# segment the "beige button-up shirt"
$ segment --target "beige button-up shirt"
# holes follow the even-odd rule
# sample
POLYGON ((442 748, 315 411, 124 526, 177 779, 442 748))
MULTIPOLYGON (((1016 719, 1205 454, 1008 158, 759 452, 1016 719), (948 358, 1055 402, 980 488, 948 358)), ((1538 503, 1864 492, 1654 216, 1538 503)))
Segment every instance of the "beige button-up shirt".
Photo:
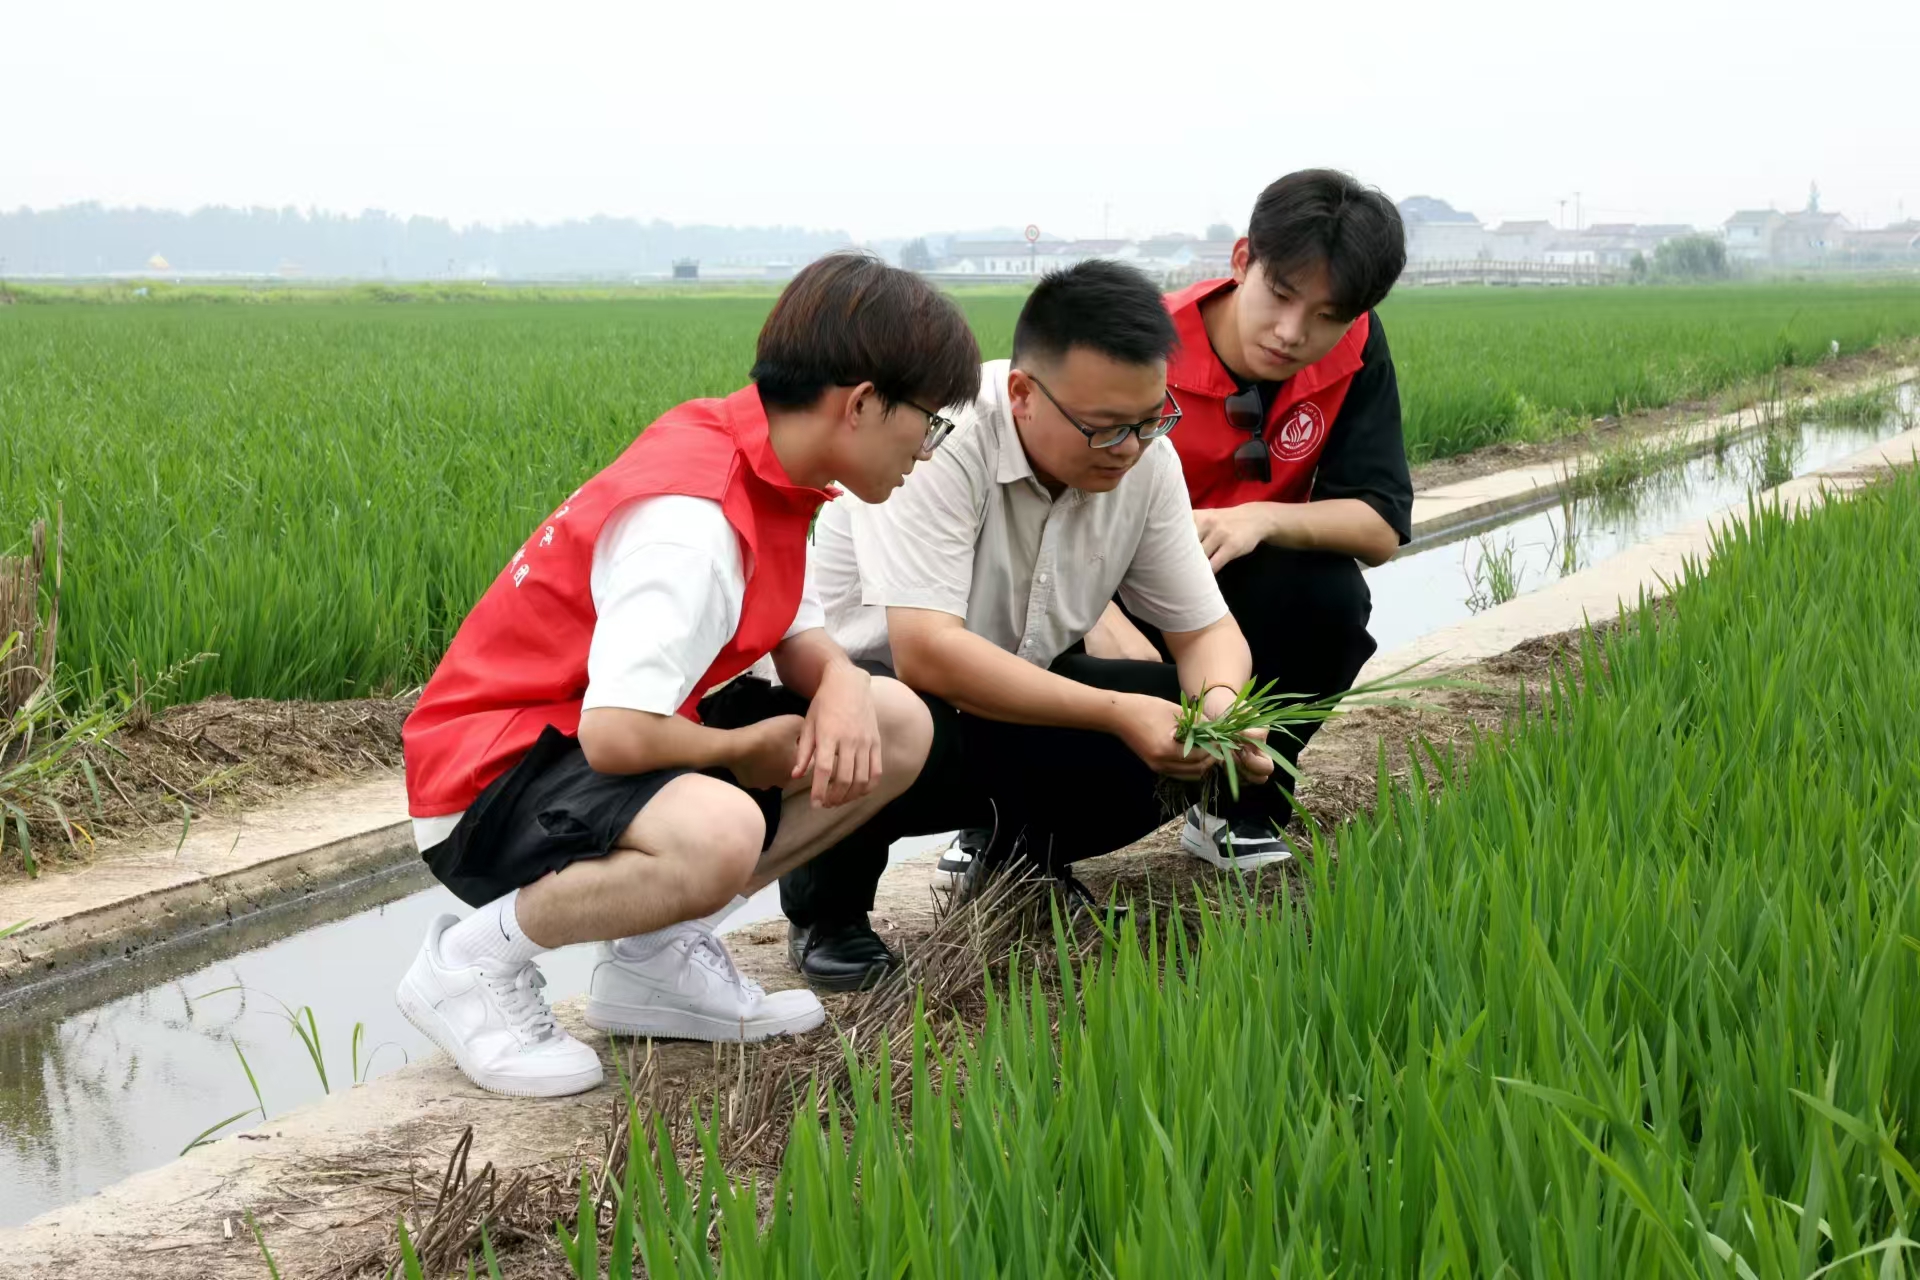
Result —
POLYGON ((893 666, 884 611, 890 606, 930 609, 962 617, 969 630, 1043 668, 1086 636, 1116 592, 1134 614, 1164 631, 1197 631, 1228 613, 1197 536, 1178 455, 1167 440, 1152 441, 1116 489, 1102 494, 1068 489, 1057 499, 1039 482, 1021 444, 1008 403, 1009 360, 985 363, 981 398, 952 414, 958 427, 882 505, 863 504, 848 493, 827 505, 816 525, 811 563, 830 633, 854 658, 893 666))

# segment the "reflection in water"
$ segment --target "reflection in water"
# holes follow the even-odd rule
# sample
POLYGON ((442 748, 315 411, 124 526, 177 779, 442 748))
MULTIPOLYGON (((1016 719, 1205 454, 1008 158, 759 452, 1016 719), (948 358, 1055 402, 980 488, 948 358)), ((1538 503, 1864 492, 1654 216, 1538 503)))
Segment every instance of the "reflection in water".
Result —
MULTIPOLYGON (((269 1117, 321 1098, 319 1074, 285 1017, 288 1011, 311 1006, 332 1091, 351 1088, 356 1071, 352 1029, 363 1023, 356 1070, 371 1079, 431 1050, 397 1010, 392 993, 434 915, 467 910, 442 887, 418 888, 429 880, 417 862, 403 872, 339 894, 314 909, 278 913, 220 930, 207 943, 161 950, 15 1008, 0 1006, 0 1225, 17 1224, 136 1172, 164 1164, 207 1127, 256 1103, 234 1046, 238 1044, 257 1078, 269 1117)), ((584 992, 595 953, 589 947, 569 947, 539 960, 555 1001, 584 992)), ((778 915, 777 888, 772 885, 725 923, 728 930, 778 915)), ((897 861, 944 843, 944 836, 898 841, 889 855, 897 861)), ((219 1131, 221 1137, 262 1124, 257 1109, 219 1131)))
MULTIPOLYGON (((1648 539, 1743 501, 1748 493, 1830 465, 1908 428, 1908 420, 1897 412, 1878 422, 1849 427, 1811 423, 1761 434, 1646 477, 1624 489, 1558 504, 1456 541, 1420 547, 1366 573, 1374 604, 1370 629, 1384 653, 1475 613, 1601 562, 1648 539)), ((1916 402, 1914 386, 1902 388, 1901 407, 1910 415, 1916 402)))

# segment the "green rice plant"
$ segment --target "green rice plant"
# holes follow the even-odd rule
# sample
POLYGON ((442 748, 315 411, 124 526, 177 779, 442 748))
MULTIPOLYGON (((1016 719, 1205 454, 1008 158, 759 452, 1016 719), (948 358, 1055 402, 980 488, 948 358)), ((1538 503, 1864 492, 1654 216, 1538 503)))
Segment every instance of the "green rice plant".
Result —
POLYGON ((271 1280, 281 1280, 280 1272, 277 1263, 268 1247, 250 1209, 243 1214, 244 1220, 254 1238, 268 1268, 271 1280))
POLYGON ((32 921, 28 918, 6 926, 0 926, 0 940, 5 938, 24 929, 32 921))
POLYGON ((363 1065, 360 1054, 365 1035, 364 1023, 356 1022, 351 1033, 350 1046, 350 1076, 355 1083, 365 1083, 370 1073, 374 1060, 381 1049, 392 1047, 402 1051, 403 1063, 409 1060, 405 1050, 393 1041, 383 1042, 368 1053, 363 1065))
POLYGON ((185 1145, 179 1153, 182 1157, 199 1146, 208 1144, 219 1131, 252 1113, 253 1108, 247 1108, 209 1126, 198 1134, 185 1145))
MULTIPOLYGON (((1381 696, 1450 685, 1452 681, 1403 678, 1420 664, 1415 663, 1378 679, 1356 685, 1346 691, 1315 699, 1296 693, 1275 692, 1275 679, 1258 686, 1251 678, 1236 690, 1233 700, 1215 717, 1205 715, 1203 697, 1182 693, 1175 732, 1185 755, 1197 750, 1211 757, 1225 776, 1231 797, 1239 798, 1239 752, 1250 747, 1265 755, 1277 768, 1298 779, 1299 769, 1274 747, 1275 735, 1291 738, 1300 726, 1321 723, 1342 711, 1370 707, 1408 705, 1401 699, 1381 696)), ((1202 783, 1199 802, 1210 809, 1215 775, 1211 772, 1202 783)), ((1176 784, 1179 793, 1170 809, 1183 811, 1188 801, 1187 784, 1176 784)))
MULTIPOLYGON (((381 299, 414 286, 320 293, 274 290, 274 305, 94 305, 60 301, 0 309, 0 529, 20 529, 65 503, 70 551, 62 600, 62 643, 72 682, 87 696, 206 653, 170 695, 187 701, 225 690, 238 696, 335 698, 405 690, 424 682, 461 619, 538 520, 673 403, 731 391, 747 380, 755 334, 771 302, 766 293, 659 296, 620 291, 581 297, 431 288, 445 303, 400 306, 381 299)), ((1383 306, 1405 401, 1405 439, 1416 462, 1523 435, 1551 435, 1593 417, 1694 398, 1768 374, 1787 356, 1805 365, 1835 337, 1851 352, 1920 334, 1920 287, 1848 283, 1579 290, 1403 290, 1383 306)), ((987 355, 1005 355, 1021 295, 993 290, 960 297, 987 355)))
POLYGON ((1802 438, 1796 429, 1768 429, 1756 439, 1750 453, 1749 470, 1753 487, 1763 490, 1777 487, 1793 478, 1803 451, 1802 438))
POLYGON ((872 1046, 843 1096, 805 1095, 772 1188, 728 1176, 719 1159, 720 1111, 695 1116, 702 1152, 683 1168, 662 1118, 630 1128, 634 1244, 650 1277, 1107 1276, 1911 1276, 1920 1226, 1920 698, 1920 475, 1912 472, 1807 516, 1759 505, 1716 537, 1709 573, 1692 563, 1663 606, 1643 599, 1531 695, 1532 712, 1461 753, 1436 744, 1416 753, 1405 787, 1383 778, 1374 810, 1316 837, 1301 896, 1242 893, 1158 927, 1120 919, 1082 963, 1062 946, 1052 984, 1015 964, 973 1033, 947 1050, 921 1016, 910 1044, 872 1046))
POLYGON ((1812 412, 1820 421, 1837 425, 1860 425, 1878 423, 1899 410, 1898 388, 1888 384, 1821 400, 1812 412))
POLYGON ((263 1122, 268 1118, 258 1081, 240 1045, 237 1040, 230 1040, 245 1074, 250 1087, 255 1097, 260 1117, 263 1122))
POLYGON ((1520 573, 1517 563, 1518 550, 1510 536, 1496 543, 1490 534, 1475 538, 1474 547, 1479 552, 1469 576, 1469 593, 1466 602, 1472 612, 1478 613, 1516 598, 1520 590, 1520 573))

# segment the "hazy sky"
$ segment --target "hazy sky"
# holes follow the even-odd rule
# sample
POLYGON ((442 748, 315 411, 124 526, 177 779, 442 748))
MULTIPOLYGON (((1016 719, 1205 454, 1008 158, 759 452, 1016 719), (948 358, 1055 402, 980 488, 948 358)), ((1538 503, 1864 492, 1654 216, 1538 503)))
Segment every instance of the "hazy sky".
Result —
POLYGON ((1488 219, 1572 216, 1578 190, 1586 220, 1718 222, 1737 207, 1799 207, 1816 178, 1826 206, 1875 225, 1920 208, 1920 4, 1913 0, 1581 3, 1437 0, 1292 4, 806 3, 429 0, 0 0, 0 209, 91 200, 185 208, 211 203, 366 208, 488 222, 607 214, 689 221, 843 227, 859 239, 1032 221, 1063 235, 1138 234, 1242 220, 1261 184, 1292 168, 1320 164, 1346 168, 1395 195, 1437 194, 1488 219))

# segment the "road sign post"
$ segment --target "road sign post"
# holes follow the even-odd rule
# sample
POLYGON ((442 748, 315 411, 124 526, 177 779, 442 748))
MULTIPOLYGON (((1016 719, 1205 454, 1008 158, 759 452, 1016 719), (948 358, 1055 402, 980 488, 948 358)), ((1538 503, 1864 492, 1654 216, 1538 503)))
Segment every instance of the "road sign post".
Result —
POLYGON ((1030 262, 1029 273, 1030 279, 1037 275, 1037 242, 1040 236, 1040 230, 1037 224, 1028 224, 1025 229, 1025 235, 1030 247, 1030 262))

